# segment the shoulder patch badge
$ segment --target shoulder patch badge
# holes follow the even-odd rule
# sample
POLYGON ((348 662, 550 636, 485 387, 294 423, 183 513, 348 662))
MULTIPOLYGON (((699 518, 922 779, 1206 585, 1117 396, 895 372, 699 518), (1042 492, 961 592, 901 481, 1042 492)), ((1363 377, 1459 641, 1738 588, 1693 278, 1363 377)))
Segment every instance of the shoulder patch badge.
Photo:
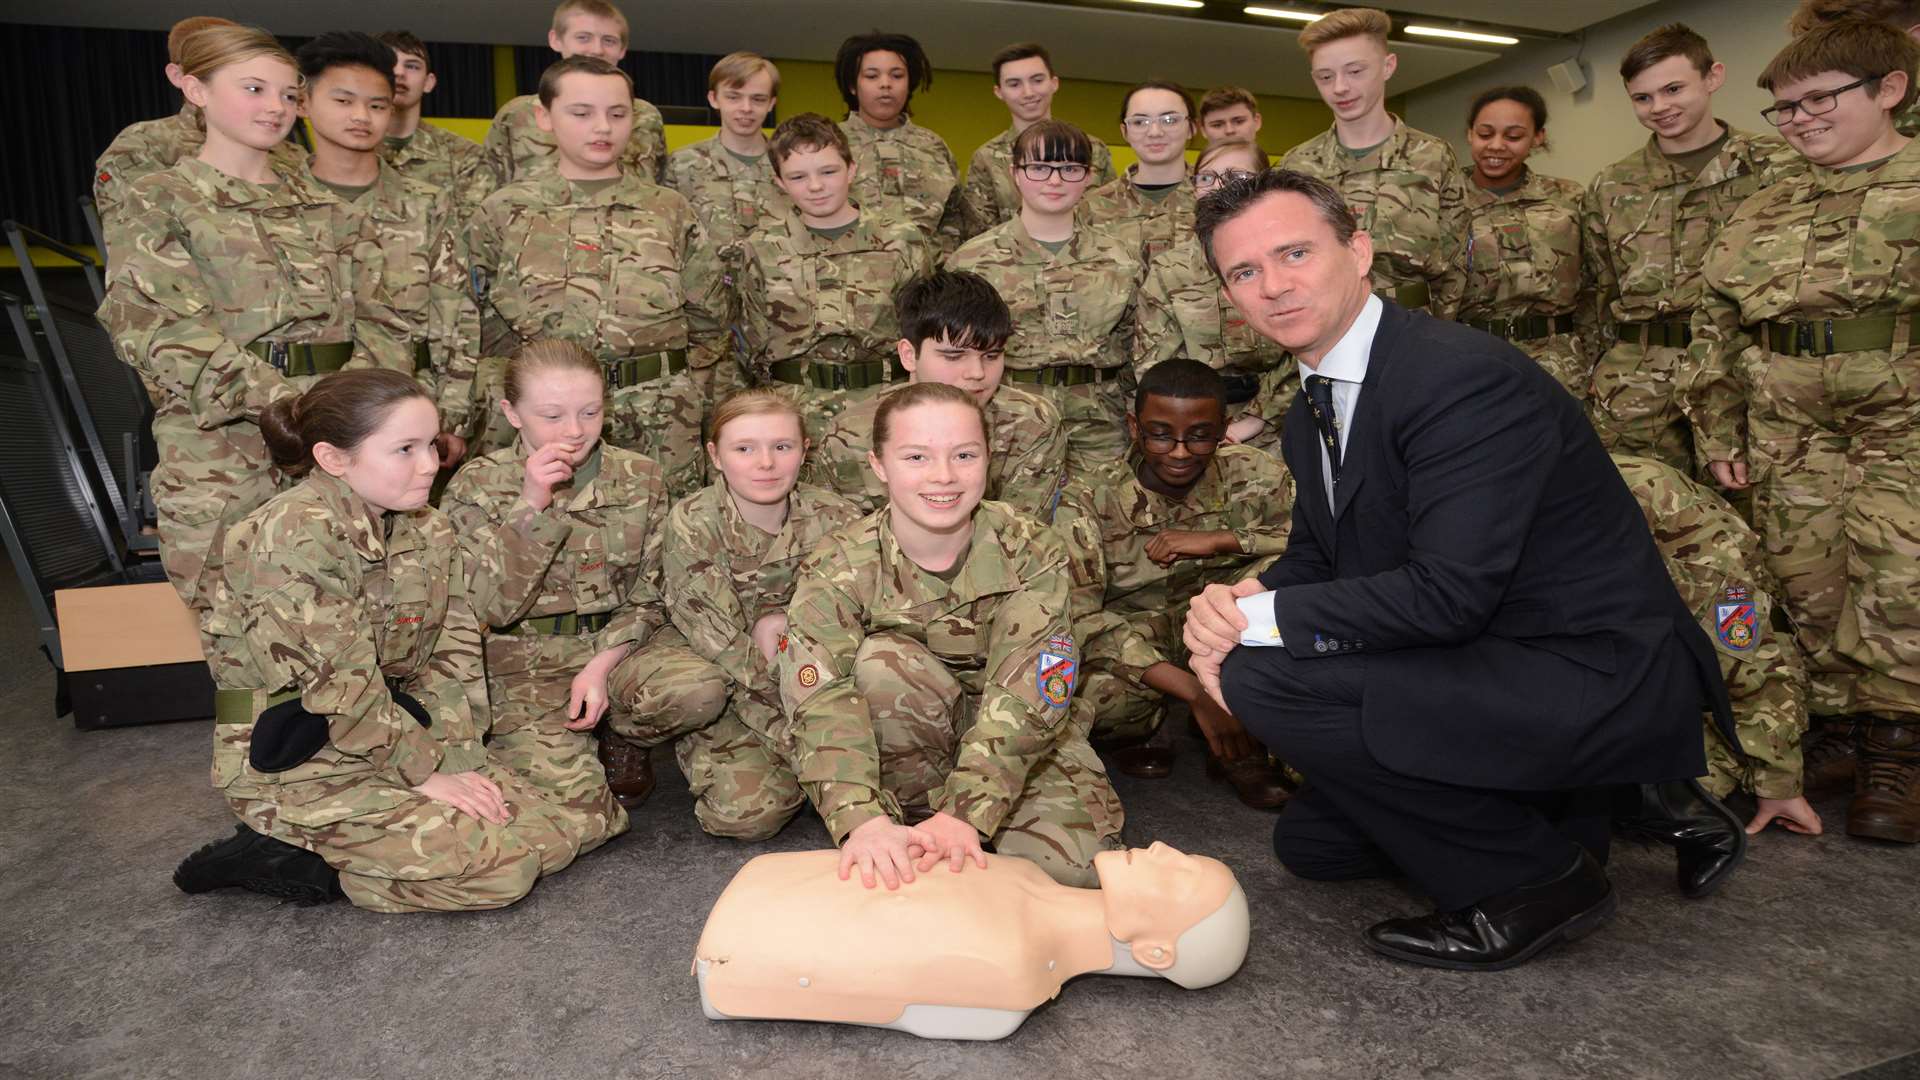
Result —
POLYGON ((1717 638, 1729 649, 1738 652, 1750 651, 1758 644, 1759 634, 1757 606, 1748 599, 1745 588, 1729 588, 1727 592, 1727 602, 1716 604, 1715 617, 1717 638))
POLYGON ((1048 705, 1058 708, 1066 707, 1071 700, 1077 669, 1077 662, 1069 657, 1043 652, 1036 659, 1036 686, 1041 697, 1048 705))
POLYGON ((811 688, 818 684, 819 676, 817 667, 810 663, 801 667, 796 675, 796 680, 802 688, 811 688))
POLYGON ((1071 638, 1059 635, 1049 636, 1046 648, 1049 652, 1066 656, 1072 656, 1074 652, 1074 645, 1071 638))

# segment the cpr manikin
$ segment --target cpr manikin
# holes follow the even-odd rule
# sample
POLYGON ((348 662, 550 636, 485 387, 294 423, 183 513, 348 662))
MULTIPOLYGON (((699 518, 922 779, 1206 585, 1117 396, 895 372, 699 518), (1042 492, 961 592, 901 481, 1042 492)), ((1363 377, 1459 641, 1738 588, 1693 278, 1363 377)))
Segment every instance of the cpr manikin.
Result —
POLYGON ((1055 996, 1066 981, 1084 973, 1163 977, 1190 990, 1215 985, 1239 970, 1248 949, 1248 909, 1242 890, 1226 865, 1159 844, 1094 856, 1100 890, 1063 887, 1025 859, 988 855, 988 869, 969 866, 957 874, 939 865, 893 891, 838 878, 839 853, 831 850, 762 855, 745 864, 716 902, 697 948, 694 966, 704 1011, 710 1019, 795 1019, 890 1027, 933 1039, 999 1039, 1013 1032, 1033 1009, 1055 996))

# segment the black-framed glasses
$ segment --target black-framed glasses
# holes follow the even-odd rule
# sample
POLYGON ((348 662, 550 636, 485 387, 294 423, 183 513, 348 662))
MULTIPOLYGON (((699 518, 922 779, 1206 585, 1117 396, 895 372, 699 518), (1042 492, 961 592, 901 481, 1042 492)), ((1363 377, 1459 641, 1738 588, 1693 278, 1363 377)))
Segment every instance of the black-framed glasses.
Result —
POLYGON ((1156 116, 1136 115, 1125 117, 1124 124, 1136 133, 1143 133, 1157 123, 1162 128, 1171 130, 1187 122, 1188 117, 1183 114, 1168 112, 1156 116))
POLYGON ((1194 179, 1196 187, 1212 187, 1233 181, 1247 179, 1256 175, 1253 171, 1244 169, 1228 169, 1223 171, 1205 170, 1195 174, 1194 179))
POLYGON ((1210 434, 1200 435, 1175 436, 1170 433, 1157 433, 1150 432, 1141 434, 1141 442, 1144 449, 1157 454, 1171 453, 1176 445, 1184 445, 1190 454, 1204 455, 1212 452, 1223 440, 1222 436, 1210 434))
POLYGON ((1842 93, 1877 82, 1886 76, 1884 74, 1865 77, 1833 89, 1811 93, 1793 101, 1782 101, 1759 112, 1772 126, 1781 127, 1792 120, 1797 113, 1803 113, 1808 116, 1824 115, 1833 111, 1837 106, 1837 99, 1842 93))
POLYGON ((1090 172, 1090 165, 1075 163, 1060 164, 1038 163, 1025 163, 1018 166, 1019 170, 1027 180, 1038 183, 1047 181, 1056 174, 1064 181, 1071 183, 1085 180, 1090 172))

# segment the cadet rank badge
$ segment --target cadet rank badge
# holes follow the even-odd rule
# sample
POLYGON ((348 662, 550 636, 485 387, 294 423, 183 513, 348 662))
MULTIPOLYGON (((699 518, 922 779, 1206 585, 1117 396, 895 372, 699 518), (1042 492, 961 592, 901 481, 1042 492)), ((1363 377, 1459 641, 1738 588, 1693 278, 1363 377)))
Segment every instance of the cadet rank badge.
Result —
POLYGON ((817 685, 819 678, 818 668, 812 664, 807 664, 800 668, 796 675, 796 680, 802 688, 811 688, 817 685))
POLYGON ((1071 700, 1077 665, 1072 658, 1044 652, 1036 659, 1036 686, 1043 700, 1049 705, 1057 708, 1066 707, 1071 700))
POLYGON ((1726 647, 1737 652, 1750 651, 1758 644, 1758 607, 1751 601, 1750 592, 1745 586, 1735 585, 1725 589, 1724 602, 1716 604, 1715 617, 1717 637, 1726 647))

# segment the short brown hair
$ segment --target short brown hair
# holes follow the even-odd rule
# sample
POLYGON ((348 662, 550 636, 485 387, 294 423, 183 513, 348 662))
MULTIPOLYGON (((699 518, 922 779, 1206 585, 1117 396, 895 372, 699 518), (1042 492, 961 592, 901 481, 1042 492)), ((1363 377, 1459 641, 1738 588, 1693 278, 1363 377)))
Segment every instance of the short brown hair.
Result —
POLYGON ((957 387, 937 382, 913 382, 887 392, 881 399, 873 418, 871 445, 874 454, 879 455, 888 442, 892 433, 893 419, 896 414, 920 405, 941 404, 961 405, 969 409, 979 421, 983 439, 990 430, 984 411, 971 393, 957 387))
POLYGON ((1626 52, 1619 66, 1622 81, 1630 81, 1652 66, 1675 56, 1685 57, 1703 76, 1709 73, 1715 61, 1707 42, 1702 36, 1683 23, 1675 22, 1658 27, 1641 38, 1626 52))
POLYGON ((1904 32, 1910 27, 1920 23, 1920 0, 1803 0, 1788 21, 1788 33, 1796 37, 1818 26, 1846 19, 1860 19, 1887 23, 1904 32))
POLYGON ((1346 8, 1331 12, 1302 28, 1297 37, 1301 48, 1309 54, 1322 45, 1352 37, 1368 37, 1377 42, 1383 49, 1387 48, 1392 26, 1391 18, 1384 11, 1370 8, 1346 8))
POLYGON ((738 390, 729 394, 714 407, 707 428, 707 441, 717 443, 718 437, 728 423, 746 416, 784 414, 793 417, 803 442, 807 439, 804 414, 794 399, 793 392, 784 387, 769 386, 738 390))
POLYGON ((629 22, 619 8, 605 0, 564 0, 554 10, 551 29, 555 34, 564 35, 568 18, 574 15, 583 15, 605 19, 615 22, 619 27, 623 44, 629 39, 629 22))
POLYGON ((1244 105, 1257 116, 1260 110, 1256 97, 1252 92, 1241 87, 1229 86, 1211 89, 1201 98, 1198 108, 1198 116, 1203 120, 1208 114, 1240 105, 1244 105))
POLYGON ((600 58, 585 56, 574 56, 560 59, 547 67, 541 76, 537 92, 538 100, 542 106, 550 108, 557 95, 561 79, 568 74, 584 74, 597 76, 618 77, 627 83, 629 96, 632 92, 632 79, 624 70, 600 58))
POLYGON ((391 30, 374 35, 377 40, 391 48, 398 54, 405 54, 417 57, 422 61, 428 73, 432 73, 431 59, 424 42, 412 32, 405 30, 391 30))
POLYGON ((853 153, 845 134, 837 123, 818 113, 809 112, 799 114, 782 121, 775 129, 769 143, 769 155, 776 170, 780 168, 788 156, 797 152, 814 152, 832 147, 849 165, 854 161, 853 153))
POLYGON ((1017 165, 1031 161, 1042 162, 1063 162, 1092 165, 1092 140, 1083 130, 1067 122, 1049 119, 1038 121, 1026 128, 1015 139, 1011 150, 1012 161, 1017 165))
POLYGON ((298 397, 280 399, 260 414, 259 425, 273 464, 285 474, 296 479, 306 474, 314 466, 313 447, 323 442, 350 453, 380 426, 398 404, 413 397, 433 401, 427 390, 411 376, 391 369, 368 368, 337 371, 324 376, 298 397))
POLYGON ((991 63, 995 83, 999 81, 1002 67, 1006 64, 1029 58, 1038 58, 1042 60, 1049 74, 1055 74, 1048 50, 1039 44, 1031 42, 1022 42, 1006 46, 993 56, 991 63))
POLYGON ((771 92, 777 96, 780 88, 780 74, 773 62, 753 52, 739 51, 725 56, 711 68, 709 79, 709 91, 717 91, 723 87, 744 85, 749 79, 763 72, 767 73, 771 80, 771 92))
POLYGON ((1174 93, 1179 97, 1185 108, 1187 117, 1190 121, 1195 119, 1194 103, 1189 91, 1177 83, 1156 78, 1146 80, 1136 84, 1129 88, 1123 98, 1119 119, 1124 122, 1128 114, 1132 97, 1140 92, 1148 90, 1160 90, 1174 93))
POLYGON ((182 48, 187 38, 202 30, 216 27, 237 25, 232 21, 224 18, 210 16, 192 16, 178 21, 170 28, 167 39, 167 48, 169 63, 180 64, 182 48))
POLYGON ((1893 111, 1902 110, 1915 99, 1914 71, 1920 64, 1920 46, 1906 33, 1883 21, 1843 20, 1819 26, 1791 40, 1764 68, 1755 84, 1771 92, 1778 85, 1829 72, 1843 73, 1857 79, 1872 79, 1867 92, 1878 92, 1880 79, 1897 70, 1908 74, 1908 86, 1893 111))
POLYGON ((505 374, 505 398, 517 405, 524 397, 530 381, 540 372, 552 370, 575 370, 592 376, 604 384, 605 373, 601 364, 582 346, 573 340, 560 338, 548 338, 531 341, 521 346, 508 361, 505 374))
POLYGON ((1219 277, 1220 270, 1213 252, 1213 236, 1219 227, 1275 193, 1293 193, 1308 199, 1340 244, 1349 245, 1358 229, 1358 220, 1340 191, 1317 177, 1285 168, 1269 168, 1253 177, 1228 181, 1197 202, 1194 229, 1210 269, 1219 277))

